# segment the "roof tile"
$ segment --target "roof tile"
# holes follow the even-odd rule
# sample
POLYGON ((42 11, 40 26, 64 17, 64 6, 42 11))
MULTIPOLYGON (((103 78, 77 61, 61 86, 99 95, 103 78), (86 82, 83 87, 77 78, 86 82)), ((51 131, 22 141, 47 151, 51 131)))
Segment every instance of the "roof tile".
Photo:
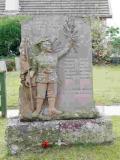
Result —
POLYGON ((5 0, 0 0, 0 15, 2 15, 5 9, 5 0))
MULTIPOLYGON (((108 0, 20 0, 20 14, 27 15, 33 15, 50 14, 70 14, 79 16, 83 17, 84 16, 92 16, 107 17, 111 17, 110 9, 109 5, 108 0)), ((0 15, 4 13, 5 7, 5 0, 0 0, 0 15)))
POLYGON ((38 14, 71 14, 81 16, 90 16, 95 15, 93 16, 107 17, 111 17, 109 5, 108 0, 20 0, 20 5, 21 9, 20 13, 23 14, 37 15, 38 14))

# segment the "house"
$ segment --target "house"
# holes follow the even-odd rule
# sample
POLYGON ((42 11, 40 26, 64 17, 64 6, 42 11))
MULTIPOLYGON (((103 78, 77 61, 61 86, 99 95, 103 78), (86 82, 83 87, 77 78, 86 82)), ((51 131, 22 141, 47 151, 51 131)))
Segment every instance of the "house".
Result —
POLYGON ((3 13, 5 10, 5 0, 0 0, 0 15, 3 15, 3 13))
POLYGON ((104 19, 112 17, 110 7, 108 0, 46 0, 48 1, 44 0, 0 0, 0 15, 18 14, 21 15, 34 15, 53 14, 69 14, 76 15, 80 17, 91 16, 97 16, 104 19))

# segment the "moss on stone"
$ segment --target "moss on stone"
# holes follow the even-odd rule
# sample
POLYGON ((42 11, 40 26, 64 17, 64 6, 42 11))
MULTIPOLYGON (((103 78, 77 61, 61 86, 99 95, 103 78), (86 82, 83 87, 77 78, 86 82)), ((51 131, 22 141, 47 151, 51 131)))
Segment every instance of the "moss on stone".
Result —
POLYGON ((100 116, 96 109, 94 107, 93 111, 91 108, 91 111, 90 111, 86 109, 82 110, 79 112, 71 113, 73 112, 63 112, 62 114, 50 117, 50 116, 40 114, 39 116, 35 117, 27 118, 27 117, 23 119, 20 120, 23 121, 44 121, 59 120, 64 120, 79 119, 84 119, 95 118, 100 117, 100 116))

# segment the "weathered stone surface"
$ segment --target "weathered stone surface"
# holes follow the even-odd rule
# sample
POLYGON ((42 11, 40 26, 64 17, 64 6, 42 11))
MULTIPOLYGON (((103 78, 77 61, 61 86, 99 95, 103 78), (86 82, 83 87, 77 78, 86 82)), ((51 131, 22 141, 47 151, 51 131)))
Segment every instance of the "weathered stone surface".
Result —
POLYGON ((29 151, 36 152, 40 152, 44 149, 41 148, 41 143, 46 140, 48 140, 51 144, 56 145, 60 145, 79 144, 83 143, 85 144, 89 143, 98 144, 104 143, 111 142, 113 141, 112 126, 111 121, 105 118, 91 119, 68 120, 62 120, 50 121, 46 122, 46 121, 26 122, 20 122, 18 118, 8 119, 8 125, 6 131, 6 135, 7 145, 9 149, 11 154, 17 154, 29 151))
POLYGON ((35 120, 40 121, 45 121, 60 120, 69 120, 73 119, 71 120, 75 119, 73 120, 78 119, 84 119, 95 118, 99 118, 100 116, 99 112, 97 112, 96 108, 92 107, 94 108, 89 108, 91 109, 87 108, 86 110, 86 107, 83 111, 83 108, 81 111, 72 113, 73 112, 63 112, 62 114, 58 115, 50 116, 47 114, 42 114, 42 113, 35 117, 32 117, 32 115, 28 115, 27 117, 27 114, 24 118, 20 118, 22 122, 37 121, 35 120))
MULTIPOLYGON (((47 15, 41 15, 43 16, 38 16, 32 17, 32 19, 22 24, 22 39, 26 38, 27 36, 31 44, 33 44, 38 41, 42 41, 46 37, 52 41, 54 47, 53 47, 56 52, 60 51, 64 48, 68 41, 72 37, 75 43, 75 46, 65 55, 60 58, 58 62, 57 69, 57 74, 58 78, 57 85, 57 89, 56 108, 64 112, 68 112, 72 115, 77 112, 79 113, 80 112, 83 117, 87 118, 84 113, 87 113, 88 118, 92 118, 91 115, 93 109, 95 113, 95 106, 93 98, 93 92, 92 69, 92 54, 90 30, 90 26, 89 24, 85 19, 73 17, 60 15, 62 16, 54 15, 55 16, 47 15), (56 42, 56 38, 57 40, 57 45, 56 42)), ((93 113, 93 118, 95 117, 93 113)), ((23 108, 26 106, 22 106, 23 108)), ((97 115, 97 110, 96 113, 97 115)))

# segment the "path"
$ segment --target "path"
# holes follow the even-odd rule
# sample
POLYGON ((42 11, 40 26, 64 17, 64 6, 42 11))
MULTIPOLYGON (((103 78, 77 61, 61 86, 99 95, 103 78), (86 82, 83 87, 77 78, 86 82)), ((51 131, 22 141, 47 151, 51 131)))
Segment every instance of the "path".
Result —
MULTIPOLYGON (((97 106, 97 108, 101 115, 110 116, 120 116, 120 106, 97 106)), ((18 116, 19 112, 18 110, 8 110, 7 115, 8 118, 13 117, 14 117, 18 116)))

